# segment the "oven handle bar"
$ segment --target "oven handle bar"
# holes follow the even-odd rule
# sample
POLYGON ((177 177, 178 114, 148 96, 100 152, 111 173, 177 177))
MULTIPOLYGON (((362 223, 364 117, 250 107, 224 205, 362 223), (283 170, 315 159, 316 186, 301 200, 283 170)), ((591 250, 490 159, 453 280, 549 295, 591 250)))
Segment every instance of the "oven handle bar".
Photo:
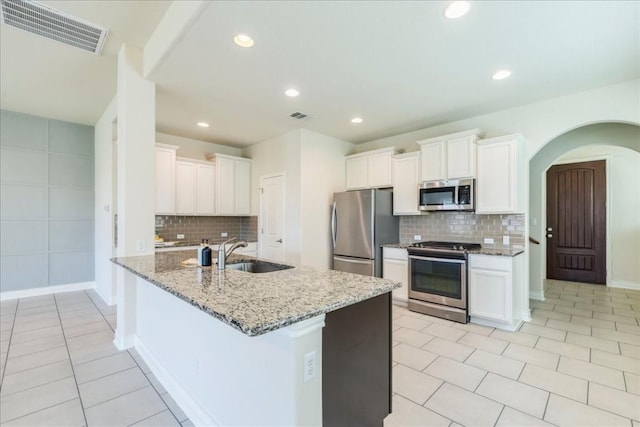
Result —
POLYGON ((412 259, 430 261, 449 263, 461 264, 465 264, 467 260, 463 259, 449 259, 445 258, 427 257, 411 255, 409 255, 409 258, 412 259))

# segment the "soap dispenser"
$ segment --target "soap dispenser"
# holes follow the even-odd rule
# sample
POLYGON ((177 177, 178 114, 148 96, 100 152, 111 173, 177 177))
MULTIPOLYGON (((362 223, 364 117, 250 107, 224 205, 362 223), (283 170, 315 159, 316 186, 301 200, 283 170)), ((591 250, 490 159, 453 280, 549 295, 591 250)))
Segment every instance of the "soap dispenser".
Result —
POLYGON ((202 266, 211 266, 212 264, 212 251, 210 247, 205 245, 202 251, 202 266))
POLYGON ((205 240, 203 239, 201 239, 201 243, 199 248, 197 250, 197 262, 198 266, 202 266, 203 265, 202 260, 203 262, 203 251, 205 247, 205 240))

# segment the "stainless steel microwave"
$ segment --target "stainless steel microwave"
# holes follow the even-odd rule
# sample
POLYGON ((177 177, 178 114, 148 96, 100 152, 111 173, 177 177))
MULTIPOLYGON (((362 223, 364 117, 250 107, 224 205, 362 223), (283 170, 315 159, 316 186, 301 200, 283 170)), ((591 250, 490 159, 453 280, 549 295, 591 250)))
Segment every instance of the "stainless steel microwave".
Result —
POLYGON ((419 211, 475 211, 475 180, 471 179, 461 179, 459 180, 453 180, 431 181, 424 182, 418 186, 419 211))

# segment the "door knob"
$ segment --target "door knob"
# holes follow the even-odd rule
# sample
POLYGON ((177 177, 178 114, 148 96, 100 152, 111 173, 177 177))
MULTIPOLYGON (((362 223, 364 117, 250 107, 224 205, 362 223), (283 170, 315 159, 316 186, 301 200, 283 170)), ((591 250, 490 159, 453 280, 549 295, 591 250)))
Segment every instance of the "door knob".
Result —
POLYGON ((552 238, 553 237, 552 234, 547 234, 546 238, 547 237, 548 238, 552 238))
POLYGON ((282 239, 278 239, 277 241, 276 239, 276 243, 281 243, 284 241, 282 239))
POLYGON ((547 227, 547 231, 551 232, 552 231, 552 227, 547 227))

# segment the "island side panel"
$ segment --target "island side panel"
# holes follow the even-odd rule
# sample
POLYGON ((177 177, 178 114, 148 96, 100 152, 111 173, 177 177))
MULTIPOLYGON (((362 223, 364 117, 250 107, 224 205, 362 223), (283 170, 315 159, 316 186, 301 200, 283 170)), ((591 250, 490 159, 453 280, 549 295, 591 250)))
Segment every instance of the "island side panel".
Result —
POLYGON ((353 426, 383 426, 383 420, 391 411, 391 294, 387 293, 329 313, 325 316, 325 327, 323 331, 323 384, 323 425, 332 427, 353 426))

